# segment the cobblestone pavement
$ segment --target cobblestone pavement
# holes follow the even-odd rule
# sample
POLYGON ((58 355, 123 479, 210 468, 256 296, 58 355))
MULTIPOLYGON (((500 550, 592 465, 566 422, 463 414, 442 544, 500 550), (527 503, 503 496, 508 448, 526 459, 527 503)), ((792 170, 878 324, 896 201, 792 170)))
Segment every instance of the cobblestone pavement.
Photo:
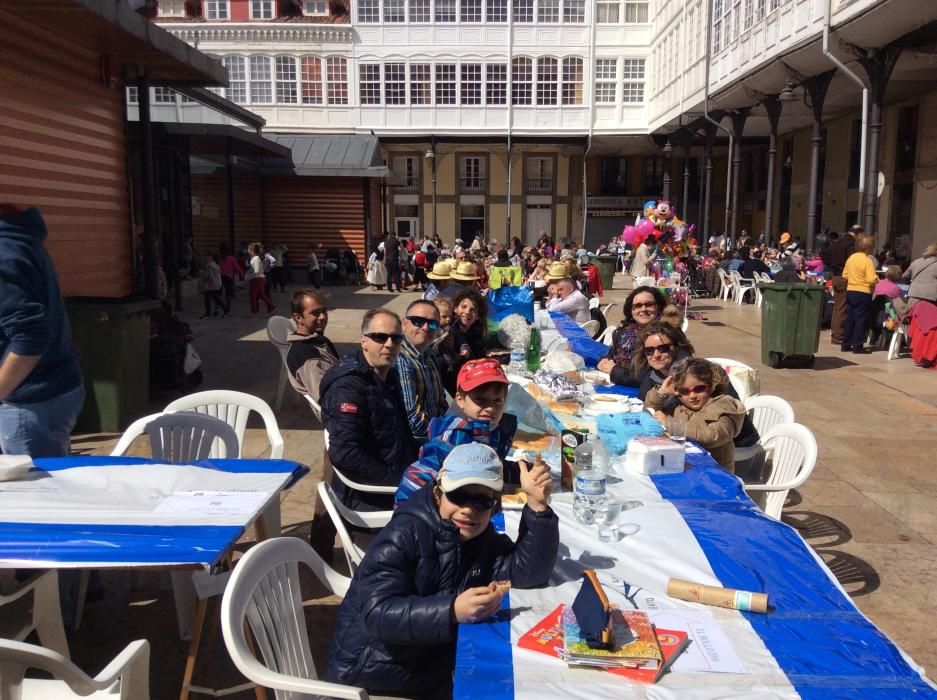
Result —
MULTIPOLYGON (((934 373, 915 368, 909 358, 887 362, 884 351, 865 356, 839 353, 824 332, 814 369, 771 370, 760 363, 760 314, 755 307, 708 299, 694 301, 690 310, 705 312, 707 321, 691 321, 687 333, 701 356, 736 358, 760 370, 762 393, 782 396, 793 404, 798 420, 815 431, 820 448, 818 465, 809 481, 789 498, 784 520, 795 526, 838 577, 860 609, 928 670, 937 665, 937 596, 931 578, 937 570, 937 470, 933 470, 937 414, 937 382, 934 373)), ((130 572, 114 572, 104 575, 104 599, 87 606, 82 627, 70 637, 77 664, 94 674, 129 641, 146 636, 152 644, 152 698, 160 700, 177 697, 188 647, 177 638, 168 575, 152 574, 131 577, 130 572)), ((205 376, 204 389, 227 388, 253 393, 273 403, 280 366, 277 354, 266 338, 264 318, 246 319, 246 292, 240 293, 231 317, 223 320, 197 320, 201 307, 194 298, 181 316, 193 326, 205 376)), ((306 537, 322 460, 322 429, 305 404, 288 391, 278 416, 285 443, 285 457, 308 465, 313 472, 282 497, 283 534, 306 537)), ((332 309, 327 333, 342 353, 355 348, 363 311, 383 305, 401 313, 417 293, 394 294, 357 287, 326 287, 332 309)), ((323 669, 337 601, 313 581, 308 581, 306 612, 317 667, 323 669)), ((196 682, 213 688, 242 682, 227 657, 219 632, 216 642, 207 639, 196 673, 196 682)), ((86 454, 107 454, 116 440, 116 435, 77 435, 72 448, 86 454)), ((263 457, 267 441, 260 425, 249 425, 244 455, 263 457)), ((618 274, 615 287, 603 301, 623 301, 631 279, 618 274)), ((155 412, 175 397, 168 394, 153 397, 152 407, 155 412)), ((277 294, 274 299, 283 313, 289 308, 289 294, 277 294)), ((608 313, 614 323, 620 318, 620 303, 608 313)), ((253 690, 228 697, 254 698, 253 690)), ((240 547, 247 547, 254 534, 249 532, 240 547)), ((146 444, 133 446, 146 455, 146 444)))

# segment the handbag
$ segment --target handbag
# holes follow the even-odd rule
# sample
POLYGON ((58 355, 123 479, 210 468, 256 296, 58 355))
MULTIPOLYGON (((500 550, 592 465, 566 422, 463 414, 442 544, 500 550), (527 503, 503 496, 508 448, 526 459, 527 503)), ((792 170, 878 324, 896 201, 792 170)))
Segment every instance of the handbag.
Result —
POLYGON ((613 639, 611 624, 611 610, 608 598, 597 579, 595 570, 588 569, 583 572, 583 579, 581 587, 573 603, 572 608, 580 629, 580 636, 591 649, 612 649, 613 639))

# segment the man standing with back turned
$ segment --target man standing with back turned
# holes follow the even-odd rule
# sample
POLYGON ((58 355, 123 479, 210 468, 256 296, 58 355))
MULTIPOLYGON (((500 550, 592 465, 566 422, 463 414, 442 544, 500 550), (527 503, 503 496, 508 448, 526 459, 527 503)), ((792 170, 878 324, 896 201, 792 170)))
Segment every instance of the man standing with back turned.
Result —
POLYGON ((846 319, 846 301, 847 283, 843 275, 843 271, 846 261, 855 250, 857 236, 865 231, 861 226, 853 225, 844 235, 833 242, 830 246, 830 265, 833 275, 831 282, 834 293, 834 304, 831 322, 831 342, 837 346, 842 346, 846 319))
POLYGON ((70 434, 84 401, 83 381, 53 263, 44 246, 47 230, 41 215, 36 208, 23 209, 3 203, 0 207, 0 348, 0 449, 3 453, 41 457, 68 456, 70 449, 70 434))

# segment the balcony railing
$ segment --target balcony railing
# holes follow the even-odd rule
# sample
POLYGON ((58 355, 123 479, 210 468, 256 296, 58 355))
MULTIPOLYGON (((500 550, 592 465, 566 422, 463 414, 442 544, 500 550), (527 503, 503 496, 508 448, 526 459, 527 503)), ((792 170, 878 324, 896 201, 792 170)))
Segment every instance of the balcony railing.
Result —
POLYGON ((486 187, 486 179, 483 177, 462 177, 460 180, 460 192, 466 194, 484 194, 486 187))
POLYGON ((535 177, 533 178, 527 178, 526 185, 526 190, 527 194, 543 194, 547 195, 552 194, 553 188, 553 181, 552 177, 535 177))
POLYGON ((414 177, 415 178, 406 178, 399 184, 395 186, 395 191, 398 193, 419 193, 419 179, 414 177))

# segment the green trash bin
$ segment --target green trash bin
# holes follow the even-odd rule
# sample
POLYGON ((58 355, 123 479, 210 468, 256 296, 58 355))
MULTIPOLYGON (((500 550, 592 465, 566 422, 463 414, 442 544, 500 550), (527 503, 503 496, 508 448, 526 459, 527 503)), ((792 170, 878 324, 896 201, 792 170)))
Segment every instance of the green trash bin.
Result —
POLYGON ((762 363, 774 368, 779 368, 787 356, 802 356, 807 366, 813 366, 814 355, 818 349, 824 297, 823 287, 815 284, 799 283, 772 283, 757 285, 763 297, 761 334, 762 363))
POLYGON ((160 302, 136 297, 120 299, 94 298, 72 298, 65 300, 74 342, 80 354, 79 360, 85 379, 86 399, 76 425, 78 432, 120 432, 132 421, 148 412, 149 384, 150 311, 158 307, 160 302))
POLYGON ((613 288, 614 277, 618 261, 618 256, 602 255, 604 256, 591 256, 590 259, 593 264, 595 264, 599 271, 603 288, 609 290, 613 288))

